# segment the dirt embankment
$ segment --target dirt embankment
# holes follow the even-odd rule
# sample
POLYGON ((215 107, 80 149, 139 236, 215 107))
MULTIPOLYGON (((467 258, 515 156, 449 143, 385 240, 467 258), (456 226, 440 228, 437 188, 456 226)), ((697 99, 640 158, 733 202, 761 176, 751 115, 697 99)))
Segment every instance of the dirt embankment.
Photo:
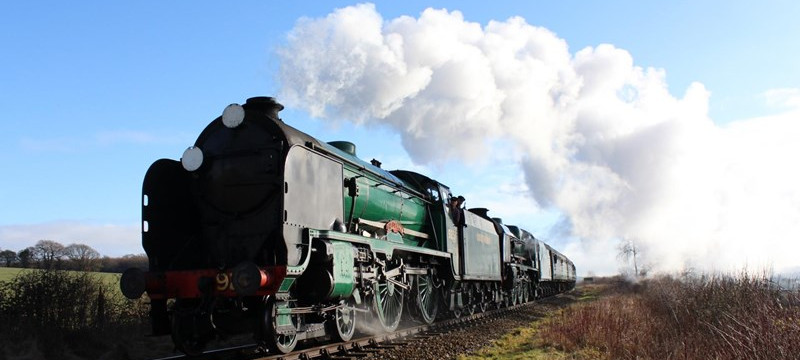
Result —
POLYGON ((527 327, 551 313, 578 301, 584 294, 583 289, 579 288, 570 292, 538 301, 523 308, 487 322, 482 322, 474 326, 430 337, 423 340, 411 342, 407 345, 370 356, 364 359, 375 360, 400 360, 455 359, 460 355, 468 355, 473 354, 509 333, 523 327, 527 327))

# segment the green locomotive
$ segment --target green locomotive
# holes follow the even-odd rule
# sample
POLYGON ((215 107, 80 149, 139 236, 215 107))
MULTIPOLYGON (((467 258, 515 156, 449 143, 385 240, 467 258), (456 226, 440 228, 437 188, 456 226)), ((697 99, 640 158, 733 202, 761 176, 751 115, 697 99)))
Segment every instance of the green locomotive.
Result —
POLYGON ((222 115, 210 123, 179 161, 162 159, 152 164, 143 182, 142 242, 149 259, 149 271, 131 269, 122 274, 121 287, 126 296, 137 299, 146 292, 150 300, 153 335, 171 335, 178 349, 191 356, 201 352, 206 343, 221 335, 248 332, 272 352, 288 353, 303 339, 328 338, 338 341, 349 341, 356 331, 394 331, 404 318, 428 324, 443 316, 454 316, 518 303, 575 286, 574 264, 525 231, 490 218, 486 209, 461 209, 448 187, 421 174, 403 170, 385 171, 377 161, 365 162, 357 157, 355 146, 347 142, 324 143, 284 123, 277 115, 283 107, 271 98, 259 97, 226 107, 222 115))

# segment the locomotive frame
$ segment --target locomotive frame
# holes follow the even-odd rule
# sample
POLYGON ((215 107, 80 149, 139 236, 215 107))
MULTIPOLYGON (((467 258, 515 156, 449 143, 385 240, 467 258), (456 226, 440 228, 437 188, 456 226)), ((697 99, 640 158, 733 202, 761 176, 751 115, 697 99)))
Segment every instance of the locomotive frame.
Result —
POLYGON ((504 225, 501 219, 488 217, 488 209, 455 209, 447 205, 453 196, 447 186, 416 172, 400 170, 384 171, 376 161, 369 163, 357 158, 354 145, 347 142, 322 142, 284 123, 277 115, 283 107, 271 98, 249 98, 245 105, 232 104, 200 134, 195 145, 186 150, 180 162, 161 158, 150 167, 143 183, 142 242, 149 259, 149 270, 129 269, 120 280, 123 292, 128 298, 150 297, 153 335, 171 335, 177 349, 189 355, 199 354, 207 342, 221 335, 248 332, 272 352, 290 353, 299 341, 317 337, 347 342, 357 331, 394 331, 404 318, 428 324, 443 316, 454 316, 524 302, 573 288, 576 270, 571 261, 523 229, 504 225), (462 212, 463 225, 453 222, 454 211, 462 212))

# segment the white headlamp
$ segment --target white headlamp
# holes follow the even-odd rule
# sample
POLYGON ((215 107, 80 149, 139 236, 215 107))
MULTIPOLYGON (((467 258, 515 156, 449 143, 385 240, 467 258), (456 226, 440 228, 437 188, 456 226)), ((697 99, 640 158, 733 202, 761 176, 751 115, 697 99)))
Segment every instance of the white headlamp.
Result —
POLYGON ((222 121, 225 126, 232 129, 238 127, 243 121, 245 116, 245 112, 242 106, 234 103, 227 106, 224 110, 222 116, 222 121))
POLYGON ((202 166, 203 160, 203 153, 201 149, 194 146, 192 146, 185 150, 181 159, 181 163, 184 169, 188 171, 194 171, 198 169, 202 166))

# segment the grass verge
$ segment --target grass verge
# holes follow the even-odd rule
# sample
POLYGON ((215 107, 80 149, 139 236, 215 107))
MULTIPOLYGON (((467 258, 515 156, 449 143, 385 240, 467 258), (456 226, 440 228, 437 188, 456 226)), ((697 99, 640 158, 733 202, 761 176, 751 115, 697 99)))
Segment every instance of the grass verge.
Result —
POLYGON ((797 359, 800 353, 800 294, 780 289, 765 278, 744 273, 737 275, 710 275, 678 278, 664 276, 644 281, 638 284, 620 283, 606 287, 586 288, 577 296, 581 301, 536 322, 529 327, 516 330, 474 356, 461 356, 460 360, 487 359, 749 359, 797 359))

